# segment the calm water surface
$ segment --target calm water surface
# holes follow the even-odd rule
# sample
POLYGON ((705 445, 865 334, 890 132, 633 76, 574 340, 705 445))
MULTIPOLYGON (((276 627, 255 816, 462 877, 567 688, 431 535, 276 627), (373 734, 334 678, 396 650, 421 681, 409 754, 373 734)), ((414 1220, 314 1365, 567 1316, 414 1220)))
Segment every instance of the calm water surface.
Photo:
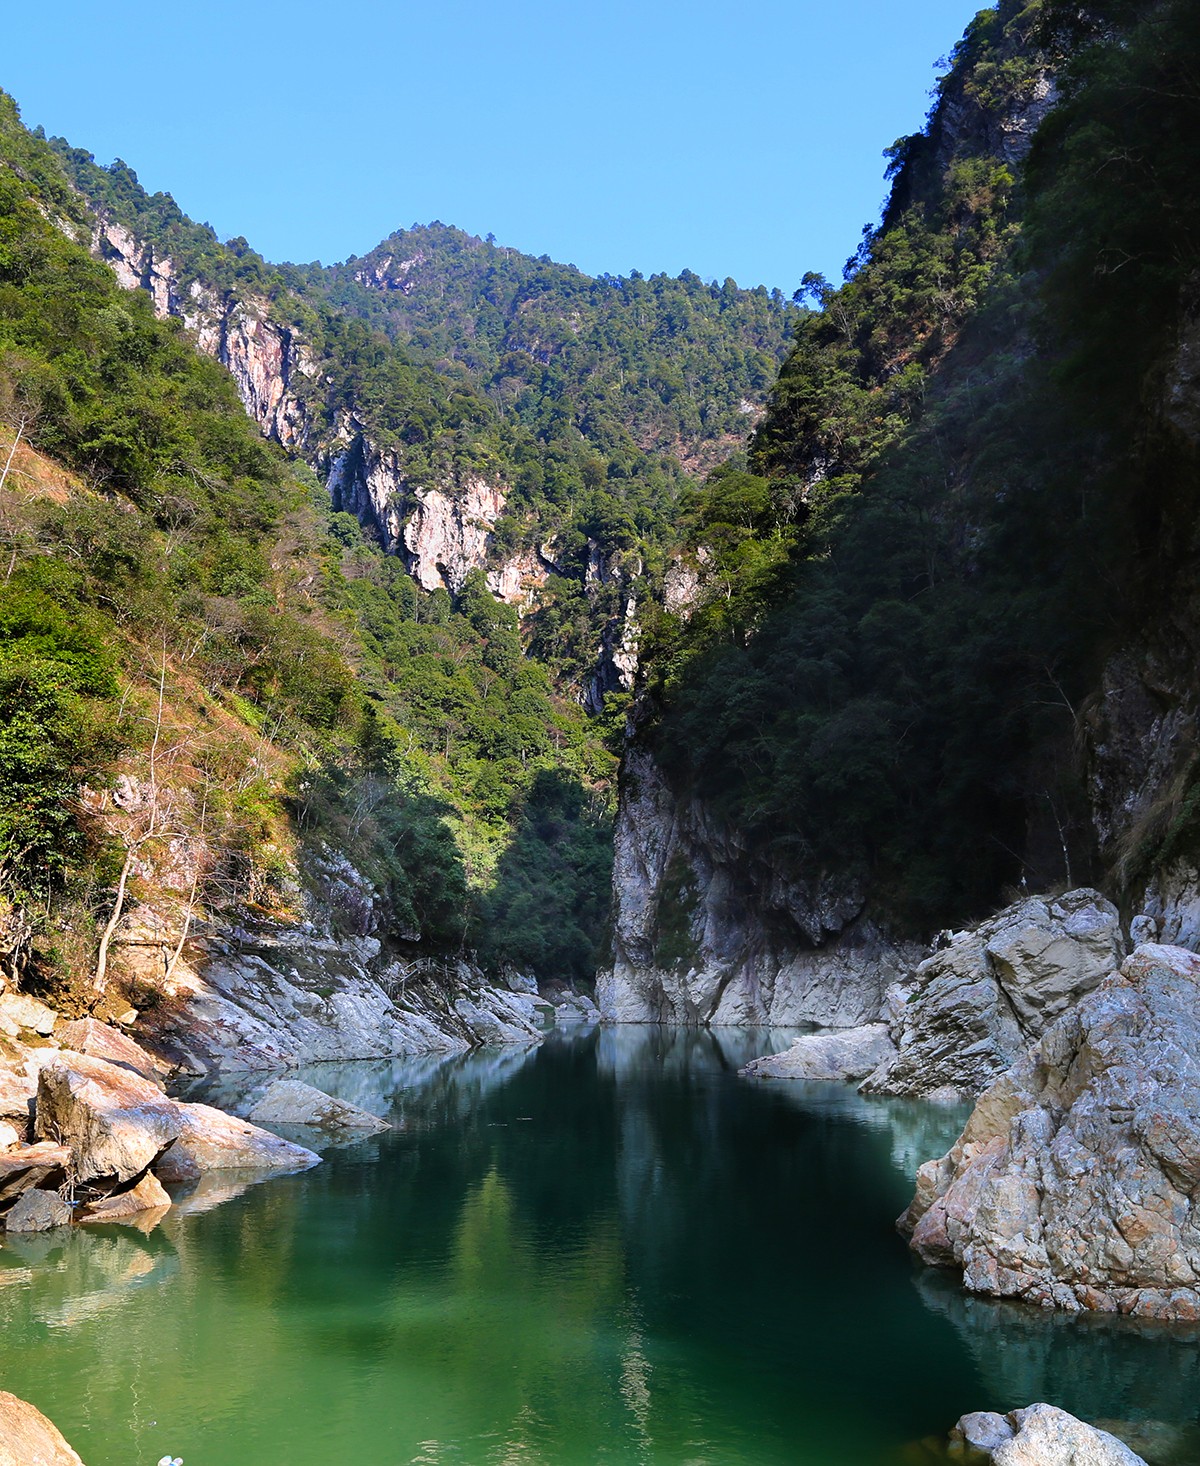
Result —
POLYGON ((862 1099, 847 1087, 742 1081, 737 1065, 778 1045, 783 1035, 630 1029, 553 1034, 542 1048, 459 1059, 313 1069, 306 1077, 388 1116, 404 1128, 326 1152, 325 1164, 302 1176, 199 1193, 147 1235, 123 1227, 14 1241, 0 1250, 1 1385, 34 1401, 58 1423, 90 1466, 151 1466, 169 1452, 192 1466, 403 1466, 617 1463, 899 1466, 920 1438, 944 1432, 963 1411, 1051 1400, 1084 1416, 1195 1423, 1200 1407, 1200 1345, 1170 1330, 1055 1317, 963 1297, 951 1281, 913 1266, 891 1224, 908 1199, 916 1163, 947 1148, 962 1112, 862 1099))

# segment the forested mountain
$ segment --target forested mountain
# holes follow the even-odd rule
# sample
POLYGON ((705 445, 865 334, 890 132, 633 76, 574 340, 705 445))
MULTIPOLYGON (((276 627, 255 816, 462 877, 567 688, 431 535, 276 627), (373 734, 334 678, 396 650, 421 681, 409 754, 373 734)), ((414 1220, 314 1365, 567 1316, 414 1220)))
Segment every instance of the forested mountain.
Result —
POLYGON ((1189 577, 1195 566, 1197 437, 1187 404, 1200 250, 1200 199, 1194 166, 1200 14, 1188 3, 1066 5, 1053 0, 1005 0, 972 22, 939 86, 927 129, 891 149, 892 192, 879 228, 867 232, 842 284, 806 279, 810 304, 752 445, 748 471, 717 472, 694 503, 690 541, 703 581, 697 605, 661 615, 643 644, 649 684, 639 737, 681 798, 697 799, 737 840, 744 872, 758 859, 774 880, 849 893, 829 929, 864 909, 915 935, 986 910, 1006 888, 1107 879, 1123 892, 1195 846, 1194 621, 1189 577))

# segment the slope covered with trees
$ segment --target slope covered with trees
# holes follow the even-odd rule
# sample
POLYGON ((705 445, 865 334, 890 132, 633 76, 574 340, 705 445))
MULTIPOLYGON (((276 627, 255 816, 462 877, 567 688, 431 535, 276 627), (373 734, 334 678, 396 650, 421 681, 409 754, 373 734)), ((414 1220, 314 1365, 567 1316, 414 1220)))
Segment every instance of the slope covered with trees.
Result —
MULTIPOLYGON (((891 149, 893 188, 880 228, 867 232, 839 287, 810 277, 810 305, 750 451, 750 473, 718 473, 692 503, 690 541, 707 552, 706 590, 689 619, 662 614, 652 638, 643 732, 678 788, 694 792, 781 870, 834 872, 869 889, 874 909, 918 932, 981 911, 1010 883, 1046 887, 1132 866, 1118 849, 1098 850, 1083 747, 1103 668, 1113 653, 1181 614, 1193 552, 1197 445, 1164 414, 1165 385, 1200 265, 1200 197, 1190 156, 1197 116, 1200 18, 1187 3, 1072 5, 1004 0, 972 22, 941 83, 926 130, 891 149)), ((1183 835, 1190 805, 1176 796, 1137 858, 1143 869, 1183 835)))
MULTIPOLYGON (((7 964, 50 980, 93 962, 98 931, 111 907, 123 852, 97 811, 128 758, 150 759, 151 783, 172 784, 176 822, 201 831, 211 853, 198 896, 216 905, 287 906, 293 857, 325 844, 346 854, 383 892, 396 932, 448 952, 478 942, 480 918, 505 915, 488 891, 499 852, 538 814, 543 772, 574 789, 568 805, 577 830, 604 829, 612 764, 578 704, 556 693, 547 670, 523 656, 514 614, 473 581, 458 599, 420 595, 396 561, 365 540, 353 518, 335 513, 310 471, 259 436, 223 368, 200 354, 177 321, 156 319, 148 297, 124 290, 87 249, 93 218, 47 143, 22 129, 14 104, 4 97, 0 123, 0 500, 5 563, 0 592, 0 907, 7 964)), ((595 897, 606 877, 593 863, 545 895, 564 937, 554 959, 573 976, 589 972, 603 928, 595 897)), ((495 963, 526 963, 522 926, 510 920, 488 950, 495 963)), ((140 855, 166 851, 178 828, 140 833, 140 855)))

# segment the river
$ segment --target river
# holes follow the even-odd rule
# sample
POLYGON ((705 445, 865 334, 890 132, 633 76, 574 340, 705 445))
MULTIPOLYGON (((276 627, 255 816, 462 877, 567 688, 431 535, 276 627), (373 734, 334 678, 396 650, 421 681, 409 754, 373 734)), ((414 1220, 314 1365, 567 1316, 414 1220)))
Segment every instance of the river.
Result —
POLYGON ((741 1080, 737 1067, 787 1038, 779 1034, 630 1028, 553 1033, 541 1048, 314 1070, 304 1076, 395 1121, 386 1135, 330 1149, 312 1172, 249 1186, 232 1178, 187 1200, 147 1234, 121 1226, 10 1240, 0 1251, 1 1384, 44 1409, 91 1466, 151 1466, 168 1453, 193 1466, 574 1466, 581 1463, 661 1463, 665 1466, 893 1466, 928 1459, 916 1442, 945 1432, 961 1412, 1050 1400, 1083 1416, 1195 1423, 1200 1412, 1200 1345, 1170 1328, 1055 1316, 963 1296, 954 1280, 915 1266, 893 1228, 918 1162, 948 1147, 963 1111, 861 1098, 850 1087, 741 1080))

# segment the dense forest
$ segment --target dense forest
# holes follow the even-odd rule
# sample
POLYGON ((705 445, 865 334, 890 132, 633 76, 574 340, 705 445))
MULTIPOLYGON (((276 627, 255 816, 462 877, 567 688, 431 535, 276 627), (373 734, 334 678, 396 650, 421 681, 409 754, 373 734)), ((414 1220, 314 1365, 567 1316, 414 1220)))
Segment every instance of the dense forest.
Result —
MULTIPOLYGON (((0 873, 11 962, 50 981, 87 957, 112 906, 123 854, 88 799, 163 742, 163 717, 176 725, 169 772, 185 823, 201 821, 212 856, 200 896, 216 906, 287 907, 293 855, 340 850, 383 892, 393 930, 442 953, 477 949, 488 965, 587 979, 605 941, 621 700, 589 717, 579 703, 581 679, 612 609, 613 588, 587 584, 589 557, 623 555, 634 576, 661 564, 688 471, 742 443, 785 350, 794 309, 777 295, 682 279, 600 280, 435 226, 420 235, 422 291, 402 315, 353 277, 362 270, 269 265, 241 239, 222 244, 163 195, 146 195, 132 171, 23 129, 14 102, 2 99, 0 185, 5 189, 0 326, 0 449, 14 454, 2 487, 7 576, 0 593, 7 689, 0 766, 0 873), (368 424, 374 442, 396 452, 413 481, 454 490, 468 471, 485 472, 506 489, 509 511, 492 536, 494 556, 554 534, 556 575, 524 619, 491 595, 478 568, 455 593, 421 590, 368 524, 333 509, 320 480, 329 435, 348 412, 368 424), (293 384, 313 425, 307 455, 286 455, 260 438, 221 367, 199 355, 177 319, 158 320, 142 292, 124 290, 88 250, 99 216, 122 223, 220 302, 250 300, 303 341, 321 369, 293 384)), ((170 844, 149 833, 145 856, 170 844)))
POLYGON ((970 25, 939 85, 927 129, 890 149, 892 190, 879 228, 867 231, 839 286, 808 276, 808 308, 752 445, 748 471, 717 471, 690 505, 690 544, 708 554, 705 597, 689 618, 662 613, 648 641, 649 692, 641 728, 678 786, 701 794, 722 819, 785 870, 834 870, 865 882, 876 907, 918 932, 985 910, 1009 886, 1053 887, 1116 869, 1126 881, 1193 836, 1195 800, 1184 784, 1154 830, 1137 831, 1122 849, 1096 850, 1081 746, 1104 658, 1166 612, 1192 544, 1195 450, 1161 420, 1162 376, 1200 267, 1200 199, 1190 155, 1199 109, 1200 16, 1189 3, 1072 5, 1005 0, 970 25))

